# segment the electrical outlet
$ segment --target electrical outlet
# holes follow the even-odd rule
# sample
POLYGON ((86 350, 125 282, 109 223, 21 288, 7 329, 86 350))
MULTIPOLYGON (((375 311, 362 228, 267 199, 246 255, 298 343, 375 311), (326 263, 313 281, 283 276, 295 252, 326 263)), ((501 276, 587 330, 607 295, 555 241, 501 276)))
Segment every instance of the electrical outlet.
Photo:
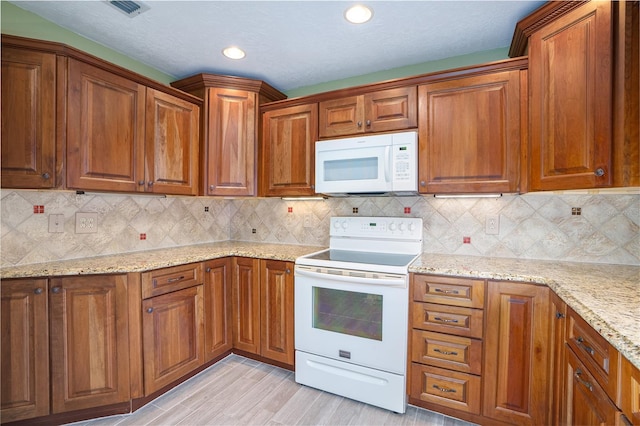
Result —
POLYGON ((304 228, 312 228, 313 226, 312 214, 308 213, 304 215, 304 217, 303 224, 304 228))
POLYGON ((92 212, 76 212, 76 221, 75 232, 79 234, 82 233, 96 233, 98 224, 97 223, 98 217, 98 213, 92 212))
POLYGON ((499 215, 491 215, 486 217, 485 229, 485 233, 491 235, 498 235, 499 233, 499 215))
POLYGON ((60 233, 64 232, 64 215, 62 214, 52 214, 50 215, 49 216, 49 227, 48 232, 51 233, 60 233))

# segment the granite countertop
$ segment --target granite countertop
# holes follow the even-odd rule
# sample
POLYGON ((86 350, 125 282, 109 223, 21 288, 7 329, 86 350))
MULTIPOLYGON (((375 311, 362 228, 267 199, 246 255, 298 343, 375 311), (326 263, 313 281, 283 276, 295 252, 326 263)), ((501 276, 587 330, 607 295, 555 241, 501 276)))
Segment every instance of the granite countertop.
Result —
MULTIPOLYGON (((633 364, 640 369, 640 266, 635 266, 549 261, 429 254, 422 254, 409 267, 409 272, 534 283, 548 286, 633 364)), ((294 261, 297 257, 323 249, 326 247, 227 241, 114 255, 0 268, 0 279, 13 278, 139 272, 229 256, 239 256, 290 261, 294 261)))
POLYGON ((411 272, 534 283, 548 286, 580 316, 628 359, 631 363, 640 369, 640 266, 533 260, 428 254, 423 254, 408 268, 411 272))

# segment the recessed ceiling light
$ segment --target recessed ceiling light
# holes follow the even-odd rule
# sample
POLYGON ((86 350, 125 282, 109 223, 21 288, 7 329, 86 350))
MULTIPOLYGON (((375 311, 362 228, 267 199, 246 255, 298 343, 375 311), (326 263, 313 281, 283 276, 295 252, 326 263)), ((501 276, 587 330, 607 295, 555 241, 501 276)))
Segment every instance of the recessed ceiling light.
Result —
POLYGON ((233 46, 224 49, 222 52, 225 56, 231 59, 241 59, 245 57, 245 52, 241 49, 237 47, 233 46))
POLYGON ((346 10, 344 15, 347 20, 352 23, 359 24, 364 23, 368 21, 372 18, 373 12, 369 7, 362 5, 355 5, 346 10))

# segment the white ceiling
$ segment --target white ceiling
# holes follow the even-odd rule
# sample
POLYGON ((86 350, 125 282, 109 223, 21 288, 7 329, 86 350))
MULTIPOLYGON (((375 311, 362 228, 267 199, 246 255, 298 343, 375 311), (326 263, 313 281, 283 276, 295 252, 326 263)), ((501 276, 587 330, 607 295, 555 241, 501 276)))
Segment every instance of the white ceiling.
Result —
POLYGON ((131 19, 102 0, 80 1, 11 1, 14 5, 32 12, 54 23, 157 69, 178 79, 202 72, 242 76, 264 80, 282 91, 475 52, 509 46, 516 23, 545 2, 531 0, 509 1, 398 1, 363 0, 374 10, 373 20, 365 24, 357 25, 348 23, 343 17, 344 12, 354 1, 194 1, 145 0, 140 1, 151 8, 131 19), (221 50, 230 45, 236 45, 247 51, 246 59, 233 61, 222 56, 221 50))

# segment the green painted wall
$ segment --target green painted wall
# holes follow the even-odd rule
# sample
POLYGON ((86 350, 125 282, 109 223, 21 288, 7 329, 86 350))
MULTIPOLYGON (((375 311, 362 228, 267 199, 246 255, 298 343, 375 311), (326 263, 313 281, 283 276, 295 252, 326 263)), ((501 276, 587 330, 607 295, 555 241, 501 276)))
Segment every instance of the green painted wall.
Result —
MULTIPOLYGON (((2 0, 0 11, 0 29, 2 33, 63 43, 81 50, 163 83, 168 84, 176 78, 128 57, 102 45, 85 38, 6 1, 2 0)), ((504 47, 455 57, 412 65, 324 83, 315 85, 298 88, 285 92, 289 98, 302 96, 393 79, 499 60, 508 58, 508 47, 504 47)))
POLYGON ((13 4, 3 0, 0 6, 0 29, 2 33, 7 34, 62 43, 78 49, 163 83, 168 84, 176 78, 126 56, 102 45, 78 35, 43 18, 33 13, 20 8, 13 4))

